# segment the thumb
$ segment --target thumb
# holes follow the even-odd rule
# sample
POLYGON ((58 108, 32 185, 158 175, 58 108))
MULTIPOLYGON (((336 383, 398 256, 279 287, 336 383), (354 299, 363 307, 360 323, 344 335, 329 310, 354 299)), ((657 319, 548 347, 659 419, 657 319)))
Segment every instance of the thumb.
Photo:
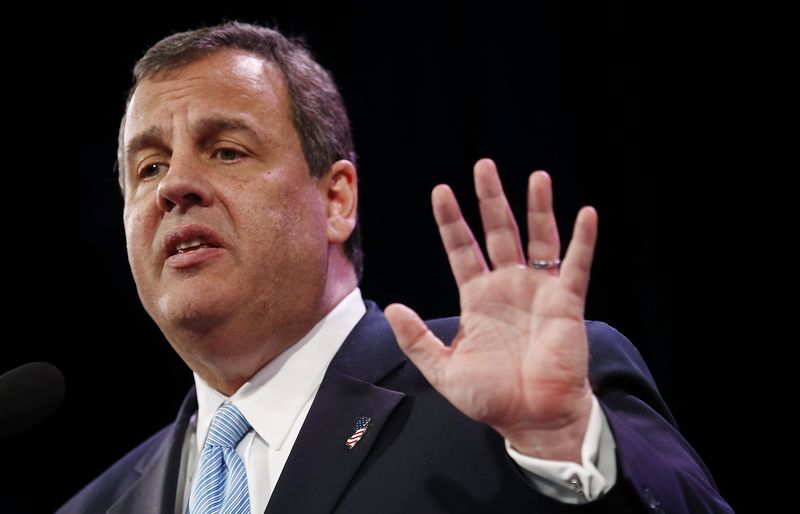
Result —
POLYGON ((427 327, 418 315, 413 310, 402 304, 391 304, 385 310, 385 314, 396 337, 399 345, 402 350, 420 371, 433 387, 438 389, 442 381, 446 365, 450 356, 450 348, 446 347, 427 327))

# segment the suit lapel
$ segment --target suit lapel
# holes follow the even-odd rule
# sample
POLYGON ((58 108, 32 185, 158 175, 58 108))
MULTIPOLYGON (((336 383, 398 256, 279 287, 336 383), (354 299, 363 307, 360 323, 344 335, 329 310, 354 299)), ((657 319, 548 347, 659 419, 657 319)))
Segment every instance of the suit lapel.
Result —
POLYGON ((266 514, 301 512, 305 514, 326 514, 331 512, 373 446, 390 415, 405 394, 373 385, 407 360, 398 348, 388 324, 380 310, 368 301, 368 311, 345 341, 329 367, 268 504, 266 514), (362 416, 370 417, 372 421, 362 439, 350 450, 344 443, 355 431, 356 420, 362 416))
POLYGON ((139 480, 108 510, 108 514, 137 514, 141 513, 164 514, 175 514, 177 483, 185 435, 190 417, 197 409, 197 402, 194 387, 184 400, 176 420, 160 445, 156 446, 152 452, 144 456, 136 466, 136 471, 143 473, 139 480))
MULTIPOLYGON (((406 357, 397 346, 392 332, 382 312, 371 302, 367 302, 368 310, 345 341, 330 364, 266 509, 267 514, 298 512, 306 514, 330 513, 370 451, 393 411, 406 395, 374 385, 406 361, 406 357), (346 440, 354 433, 356 420, 362 416, 371 417, 371 424, 361 440, 350 450, 345 445, 346 440)), ((198 408, 193 387, 181 407, 176 421, 160 444, 142 458, 136 468, 142 477, 108 510, 108 514, 174 514, 178 476, 184 439, 190 417, 198 408)))

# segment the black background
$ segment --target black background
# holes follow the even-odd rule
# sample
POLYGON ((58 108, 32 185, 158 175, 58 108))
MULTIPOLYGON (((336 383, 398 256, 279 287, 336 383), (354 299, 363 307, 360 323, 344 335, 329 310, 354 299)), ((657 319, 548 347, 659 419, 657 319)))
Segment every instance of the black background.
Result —
POLYGON ((2 20, 2 116, 5 165, 0 213, 3 238, 3 350, 0 373, 35 359, 54 363, 66 374, 67 399, 45 423, 6 441, 5 451, 0 511, 16 513, 50 512, 140 440, 172 420, 192 376, 141 308, 126 262, 120 200, 113 171, 118 125, 133 63, 152 44, 170 32, 231 19, 269 23, 293 35, 304 35, 319 60, 334 73, 350 111, 359 159, 361 214, 367 265, 361 291, 382 305, 401 300, 428 317, 457 314, 457 295, 429 208, 430 189, 439 182, 451 183, 477 231, 477 218, 470 169, 477 157, 490 156, 497 162, 516 214, 523 217, 527 173, 543 167, 552 173, 562 241, 567 241, 579 206, 592 203, 600 212, 600 235, 586 317, 607 321, 625 333, 645 356, 686 437, 700 451, 726 497, 737 511, 762 498, 764 473, 751 471, 769 458, 768 442, 778 435, 759 427, 778 418, 761 391, 770 380, 763 355, 774 357, 786 339, 778 334, 780 304, 771 300, 770 286, 788 287, 779 256, 788 232, 776 227, 790 169, 776 158, 789 137, 778 133, 789 66, 780 15, 763 6, 624 5, 567 6, 560 2, 408 3, 380 7, 363 1, 334 3, 280 2, 212 8, 140 3, 89 8, 28 2, 6 5, 2 20))

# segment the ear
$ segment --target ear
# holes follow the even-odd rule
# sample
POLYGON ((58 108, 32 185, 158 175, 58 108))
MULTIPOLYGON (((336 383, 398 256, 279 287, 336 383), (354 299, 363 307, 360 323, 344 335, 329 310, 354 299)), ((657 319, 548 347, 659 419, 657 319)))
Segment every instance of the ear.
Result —
POLYGON ((326 208, 327 220, 327 235, 330 243, 344 243, 349 237, 356 225, 358 197, 357 192, 357 174, 354 164, 347 160, 339 160, 334 163, 323 178, 319 181, 320 192, 326 208))

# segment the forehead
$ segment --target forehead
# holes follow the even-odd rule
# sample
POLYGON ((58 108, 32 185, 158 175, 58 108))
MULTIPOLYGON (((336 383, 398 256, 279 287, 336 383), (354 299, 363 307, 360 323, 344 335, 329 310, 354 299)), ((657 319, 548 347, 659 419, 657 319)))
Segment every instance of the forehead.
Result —
POLYGON ((125 142, 145 131, 170 132, 176 122, 183 122, 191 126, 192 122, 212 116, 245 118, 265 128, 276 125, 280 128, 291 120, 287 90, 282 72, 276 65, 254 54, 238 50, 223 50, 197 60, 185 67, 162 76, 141 81, 131 98, 127 109, 124 132, 125 142))

